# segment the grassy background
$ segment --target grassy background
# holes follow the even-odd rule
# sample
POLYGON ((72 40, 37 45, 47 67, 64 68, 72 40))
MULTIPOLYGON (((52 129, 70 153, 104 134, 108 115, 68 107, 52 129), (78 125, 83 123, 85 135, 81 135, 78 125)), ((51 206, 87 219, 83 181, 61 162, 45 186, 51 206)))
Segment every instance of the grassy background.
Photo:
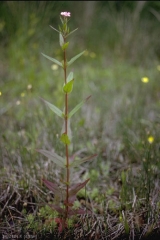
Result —
MULTIPOLYGON (((61 172, 48 160, 36 152, 36 147, 55 151, 63 156, 63 146, 59 140, 62 124, 56 116, 46 108, 39 97, 43 97, 63 110, 63 96, 62 92, 63 76, 62 70, 56 67, 50 62, 42 57, 41 52, 61 60, 62 56, 59 46, 57 33, 52 30, 49 25, 55 27, 60 24, 59 13, 64 10, 71 11, 70 29, 79 28, 70 38, 70 46, 68 52, 68 59, 87 48, 86 53, 68 71, 74 70, 75 80, 74 90, 70 97, 70 109, 87 96, 93 96, 73 118, 71 125, 73 132, 73 151, 82 150, 80 156, 97 153, 98 157, 91 163, 84 164, 72 178, 77 181, 90 176, 90 182, 87 187, 89 196, 93 202, 93 208, 95 212, 105 203, 114 213, 118 214, 120 223, 124 223, 122 211, 127 211, 134 214, 140 210, 147 211, 147 215, 142 214, 143 223, 149 224, 154 222, 156 227, 160 209, 159 182, 158 176, 160 172, 159 150, 160 134, 159 128, 160 124, 160 89, 159 85, 160 65, 159 25, 160 17, 159 13, 160 7, 159 2, 151 1, 147 2, 142 6, 130 1, 114 2, 75 2, 24 2, 2 1, 0 5, 0 35, 1 41, 0 48, 1 52, 0 69, 0 116, 1 120, 0 129, 0 168, 1 197, 6 189, 6 183, 13 187, 14 191, 20 192, 22 189, 21 201, 25 202, 25 191, 32 191, 36 203, 46 199, 47 190, 41 185, 41 178, 57 179, 61 172), (146 84, 142 80, 146 76, 149 80, 146 84), (149 143, 149 137, 153 137, 153 142, 149 143)), ((2 215, 6 211, 3 199, 1 206, 2 215)), ((135 224, 141 227, 140 216, 135 224)), ((29 209, 26 214, 33 212, 29 209)), ((12 201, 10 205, 15 205, 12 201)))

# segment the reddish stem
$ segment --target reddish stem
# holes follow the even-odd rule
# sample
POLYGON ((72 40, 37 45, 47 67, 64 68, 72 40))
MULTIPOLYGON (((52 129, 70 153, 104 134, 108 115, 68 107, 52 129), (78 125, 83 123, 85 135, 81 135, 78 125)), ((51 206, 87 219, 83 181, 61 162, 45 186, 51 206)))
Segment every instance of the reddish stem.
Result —
MULTIPOLYGON (((66 169, 67 173, 66 180, 66 202, 65 209, 66 207, 65 216, 65 222, 68 217, 68 213, 69 207, 68 207, 69 191, 69 180, 70 176, 69 167, 69 157, 68 144, 65 145, 66 153, 66 169)), ((65 132, 68 136, 68 95, 66 92, 65 97, 65 132)), ((64 81, 66 85, 67 81, 67 70, 66 72, 67 67, 66 54, 66 50, 64 50, 64 81)), ((64 37, 64 41, 65 43, 65 39, 64 37)))

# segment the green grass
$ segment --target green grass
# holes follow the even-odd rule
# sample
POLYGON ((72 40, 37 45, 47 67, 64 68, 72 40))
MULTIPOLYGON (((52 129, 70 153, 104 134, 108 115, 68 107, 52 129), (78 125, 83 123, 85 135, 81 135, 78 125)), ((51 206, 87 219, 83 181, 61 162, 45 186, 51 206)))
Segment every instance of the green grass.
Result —
MULTIPOLYGON (((156 226, 160 206, 159 193, 159 181, 158 177, 160 169, 159 154, 159 103, 157 82, 160 76, 155 63, 148 69, 133 66, 125 62, 116 62, 105 68, 100 64, 96 68, 90 64, 84 66, 80 65, 74 69, 75 73, 75 90, 70 99, 71 109, 80 100, 91 94, 93 96, 82 109, 75 118, 75 122, 71 124, 73 132, 73 148, 74 152, 82 149, 80 156, 97 153, 98 157, 91 163, 83 165, 79 170, 79 175, 73 175, 73 180, 83 180, 90 176, 90 182, 87 187, 87 196, 82 190, 77 198, 82 202, 82 198, 92 203, 89 207, 99 216, 102 222, 105 216, 115 215, 124 229, 130 226, 130 213, 137 219, 134 223, 139 232, 142 227, 142 223, 148 225, 153 224, 153 230, 156 226), (144 84, 141 80, 145 76, 149 77, 149 82, 144 84), (153 136, 154 140, 151 145, 148 141, 148 136, 153 136)), ((46 188, 41 185, 41 177, 56 180, 61 171, 55 168, 54 164, 36 152, 36 148, 52 149, 60 154, 63 154, 63 147, 59 140, 59 136, 61 129, 61 124, 55 116, 44 105, 38 96, 43 97, 58 106, 62 107, 60 80, 61 72, 57 70, 51 70, 48 63, 39 75, 38 82, 32 81, 32 89, 27 89, 29 82, 19 84, 18 78, 26 79, 23 71, 8 77, 8 84, 3 86, 1 98, 1 154, 2 158, 1 165, 1 185, 4 190, 7 186, 11 188, 6 198, 12 197, 7 206, 15 206, 16 199, 21 213, 21 221, 33 218, 34 222, 31 228, 35 231, 42 227, 42 219, 39 215, 40 207, 44 205, 48 198, 52 201, 52 198, 46 188), (27 201, 31 202, 31 207, 26 208, 23 203, 27 201), (54 90, 50 87, 53 80, 53 86, 58 82, 54 90), (48 71, 48 81, 43 80, 48 71), (31 200, 26 200, 28 194, 31 200), (54 81, 50 75, 55 76, 54 81)), ((5 208, 1 216, 6 216, 6 225, 9 218, 10 211, 14 222, 18 214, 15 210, 7 210, 2 200, 1 209, 5 208)), ((92 61, 94 66, 96 59, 92 60, 88 57, 82 57, 92 61)), ((46 222, 49 217, 46 215, 42 217, 46 222)), ((44 229, 48 230, 48 225, 44 229)))
MULTIPOLYGON (((61 54, 56 49, 57 40, 51 29, 52 35, 46 31, 43 38, 40 25, 36 25, 36 16, 31 15, 23 19, 27 22, 22 22, 6 47, 1 44, 3 59, 1 75, 0 100, 0 154, 1 158, 0 165, 0 234, 9 234, 13 225, 12 231, 19 234, 27 231, 44 239, 70 239, 71 235, 73 239, 100 239, 107 237, 119 237, 124 238, 129 233, 132 240, 136 236, 149 237, 153 234, 158 234, 158 226, 160 210, 160 184, 159 180, 160 168, 160 155, 159 151, 160 133, 160 113, 159 62, 155 50, 153 37, 158 31, 154 25, 154 33, 150 39, 147 35, 147 24, 142 21, 142 30, 137 29, 134 45, 135 50, 134 54, 130 55, 131 40, 124 49, 127 35, 121 36, 104 34, 104 39, 106 46, 100 44, 99 50, 94 38, 90 45, 89 43, 93 33, 86 37, 88 52, 69 70, 74 70, 75 80, 74 90, 70 97, 70 109, 88 96, 93 95, 90 99, 74 117, 75 121, 70 123, 73 131, 73 152, 78 152, 79 158, 87 155, 97 153, 97 158, 90 163, 83 164, 73 176, 73 181, 82 181, 89 177, 90 181, 86 188, 77 195, 78 201, 75 203, 93 211, 92 216, 79 217, 71 219, 70 228, 59 237, 52 219, 58 214, 49 208, 47 204, 53 202, 53 194, 44 187, 41 180, 42 176, 55 182, 62 172, 49 160, 37 153, 35 149, 40 148, 52 150, 63 156, 64 149, 59 140, 62 122, 46 107, 39 97, 43 97, 63 110, 62 87, 63 72, 59 69, 53 69, 52 63, 42 57, 40 51, 61 60, 61 54), (139 40, 144 36, 146 43, 139 53, 139 40), (149 55, 152 59, 144 59, 146 49, 150 46, 149 55), (140 79, 148 76, 149 82, 145 83, 140 79), (149 143, 149 137, 153 137, 153 142, 149 143), (74 223, 78 223, 79 227, 74 227, 74 223), (36 29, 35 34, 31 30, 36 29), (120 49, 124 51, 120 55, 120 49)), ((112 15, 107 15, 111 22, 120 33, 124 26, 124 17, 122 13, 116 16, 116 21, 112 22, 112 15)), ((69 58, 83 50, 79 41, 78 48, 74 46, 69 58)), ((48 23, 48 18, 45 22, 41 21, 43 29, 48 23)), ((108 31, 111 32, 112 26, 107 26, 108 31)), ((125 29, 126 34, 130 21, 125 29)), ((95 34, 98 29, 92 29, 95 34)), ((100 20, 99 26, 103 25, 100 20)), ((129 22, 129 15, 126 16, 129 22)), ((6 26, 9 28, 9 21, 6 26)))

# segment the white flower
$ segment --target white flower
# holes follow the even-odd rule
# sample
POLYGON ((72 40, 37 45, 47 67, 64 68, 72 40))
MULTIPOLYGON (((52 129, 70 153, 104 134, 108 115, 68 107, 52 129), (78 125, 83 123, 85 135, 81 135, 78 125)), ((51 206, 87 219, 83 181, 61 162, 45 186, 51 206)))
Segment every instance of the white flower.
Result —
POLYGON ((61 12, 61 15, 66 17, 70 17, 71 15, 71 13, 69 12, 61 12))

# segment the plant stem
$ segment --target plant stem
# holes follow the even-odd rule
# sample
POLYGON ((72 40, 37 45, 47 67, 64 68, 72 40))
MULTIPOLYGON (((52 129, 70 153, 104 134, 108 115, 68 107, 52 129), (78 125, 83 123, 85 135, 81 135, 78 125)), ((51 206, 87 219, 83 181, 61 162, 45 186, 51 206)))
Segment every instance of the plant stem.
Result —
MULTIPOLYGON (((65 145, 66 153, 66 174, 67 172, 66 181, 66 202, 65 209, 66 207, 65 216, 65 222, 68 217, 68 206, 69 190, 69 179, 70 175, 69 168, 69 157, 68 144, 65 145)), ((65 132, 67 136, 68 134, 68 95, 66 92, 65 97, 65 132)), ((66 72, 67 67, 66 54, 66 50, 64 50, 64 80, 66 85, 67 81, 67 70, 66 72)), ((65 43, 65 39, 64 37, 64 41, 65 43)))

